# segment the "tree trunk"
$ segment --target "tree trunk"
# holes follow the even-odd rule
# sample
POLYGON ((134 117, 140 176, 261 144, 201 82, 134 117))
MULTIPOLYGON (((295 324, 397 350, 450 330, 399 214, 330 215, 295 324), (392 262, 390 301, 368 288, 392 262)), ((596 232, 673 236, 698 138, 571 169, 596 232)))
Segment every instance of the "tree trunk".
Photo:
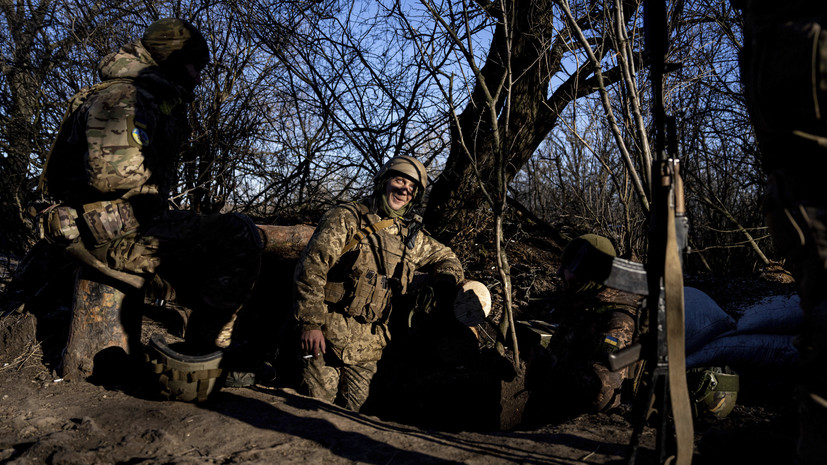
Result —
MULTIPOLYGON (((510 182, 529 159, 555 126, 562 111, 570 102, 581 96, 590 94, 598 89, 591 62, 585 63, 554 91, 549 93, 550 78, 561 70, 561 60, 571 45, 569 35, 564 31, 554 38, 557 31, 553 26, 553 2, 549 0, 523 1, 506 2, 506 7, 516 19, 510 41, 506 36, 505 20, 498 22, 485 63, 481 70, 469 103, 451 126, 451 148, 443 173, 435 180, 425 214, 426 227, 444 241, 450 240, 456 232, 463 229, 474 217, 483 200, 474 171, 478 172, 483 183, 492 184, 495 174, 494 137, 491 128, 498 127, 507 155, 506 183, 510 182), (486 104, 488 95, 497 95, 497 115, 491 115, 486 104), (514 79, 508 92, 501 91, 508 81, 505 77, 509 71, 514 79), (501 109, 507 103, 510 107, 507 117, 501 109), (493 117, 498 118, 497 125, 493 125, 493 117), (514 134, 511 140, 506 139, 507 134, 514 134), (507 127, 506 117, 511 123, 511 127, 507 127), (505 102, 507 94, 512 101, 505 102)), ((616 82, 622 76, 618 67, 603 72, 604 86, 616 82)))
POLYGON ((142 293, 132 289, 121 289, 122 284, 115 284, 109 279, 96 272, 81 268, 77 273, 73 301, 72 316, 66 348, 58 373, 66 379, 78 380, 93 376, 111 376, 128 369, 127 355, 139 356, 143 350, 140 342, 142 293))

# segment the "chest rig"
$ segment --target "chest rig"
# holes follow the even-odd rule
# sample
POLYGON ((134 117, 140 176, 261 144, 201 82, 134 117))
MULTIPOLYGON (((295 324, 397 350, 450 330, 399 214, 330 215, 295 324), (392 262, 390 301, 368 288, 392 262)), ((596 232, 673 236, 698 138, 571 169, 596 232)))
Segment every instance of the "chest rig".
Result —
POLYGON ((366 204, 354 203, 347 206, 358 219, 359 230, 349 238, 338 260, 328 274, 325 289, 325 302, 335 310, 364 323, 383 323, 390 315, 392 297, 396 293, 404 293, 412 278, 414 269, 409 253, 413 248, 421 220, 385 219, 370 211, 366 204))

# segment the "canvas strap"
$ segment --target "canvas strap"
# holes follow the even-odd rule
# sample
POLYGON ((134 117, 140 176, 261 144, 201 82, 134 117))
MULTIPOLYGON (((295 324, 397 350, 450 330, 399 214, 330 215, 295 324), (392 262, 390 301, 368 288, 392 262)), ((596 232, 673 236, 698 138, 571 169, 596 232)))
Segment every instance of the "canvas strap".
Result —
POLYGON ((353 237, 344 247, 342 251, 342 255, 353 249, 362 239, 387 228, 394 224, 394 219, 385 219, 387 220, 382 220, 367 226, 356 233, 353 237))
POLYGON ((676 238, 675 209, 671 205, 667 217, 667 237, 664 275, 664 295, 666 311, 666 322, 669 392, 675 428, 677 451, 675 465, 690 465, 694 448, 694 433, 692 409, 689 397, 686 377, 684 299, 681 260, 676 238))

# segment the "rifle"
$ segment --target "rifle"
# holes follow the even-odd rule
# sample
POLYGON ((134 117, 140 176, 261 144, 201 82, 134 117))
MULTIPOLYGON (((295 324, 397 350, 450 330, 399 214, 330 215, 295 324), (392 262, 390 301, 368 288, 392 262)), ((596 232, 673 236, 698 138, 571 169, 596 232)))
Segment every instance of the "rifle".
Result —
POLYGON ((650 62, 653 97, 653 109, 656 157, 653 161, 650 184, 652 196, 647 273, 649 291, 647 300, 650 316, 650 331, 643 345, 643 355, 647 364, 645 378, 646 396, 639 395, 635 407, 638 415, 630 442, 627 463, 635 463, 639 438, 653 401, 659 403, 656 407, 661 415, 657 434, 656 449, 658 463, 671 462, 671 450, 667 451, 667 446, 668 412, 672 413, 674 424, 674 463, 678 465, 691 464, 694 441, 693 421, 686 380, 683 292, 681 253, 685 247, 688 224, 683 203, 683 194, 676 151, 675 123, 673 118, 666 115, 663 100, 663 84, 666 71, 667 29, 666 2, 662 0, 646 0, 644 4, 645 43, 650 62))
POLYGON ((656 444, 657 464, 690 465, 694 446, 693 420, 686 381, 683 288, 681 256, 686 247, 688 227, 678 161, 675 157, 677 143, 674 118, 666 115, 663 102, 663 80, 667 71, 666 54, 667 46, 666 2, 662 0, 644 0, 645 44, 650 63, 653 92, 653 109, 656 156, 652 163, 650 184, 652 203, 650 218, 648 260, 646 266, 595 252, 576 260, 575 268, 579 268, 593 280, 614 288, 646 296, 645 306, 649 311, 649 333, 642 336, 640 342, 609 356, 609 367, 615 371, 641 360, 645 360, 642 384, 645 388, 644 395, 638 394, 634 406, 634 428, 627 452, 627 464, 635 464, 640 437, 650 412, 653 408, 660 413, 656 444), (667 420, 670 412, 674 420, 674 430, 667 420))

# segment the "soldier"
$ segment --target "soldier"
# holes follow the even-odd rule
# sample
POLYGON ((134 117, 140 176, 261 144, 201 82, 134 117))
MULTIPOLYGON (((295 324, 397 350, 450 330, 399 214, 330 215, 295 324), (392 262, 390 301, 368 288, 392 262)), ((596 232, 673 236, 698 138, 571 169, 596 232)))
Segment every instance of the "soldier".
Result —
POLYGON ((405 294, 416 270, 427 267, 431 270, 431 284, 437 292, 455 293, 464 276, 460 262, 451 250, 431 237, 421 229, 421 218, 412 214, 412 209, 422 200, 427 183, 425 167, 413 157, 401 156, 390 159, 373 177, 374 191, 367 199, 335 207, 324 215, 298 263, 295 275, 296 315, 301 331, 301 348, 305 354, 301 383, 311 396, 330 402, 335 402, 351 410, 359 411, 369 395, 369 385, 377 370, 377 364, 389 340, 388 322, 393 295, 405 294))
POLYGON ((824 463, 827 452, 827 317, 827 198, 822 183, 823 174, 820 169, 827 153, 827 35, 823 28, 827 11, 823 2, 811 0, 793 0, 782 2, 743 0, 733 2, 744 11, 744 44, 741 58, 742 78, 758 144, 761 150, 763 168, 769 176, 764 209, 765 217, 776 244, 795 278, 805 316, 800 346, 801 357, 800 376, 801 382, 797 390, 799 406, 800 434, 797 450, 798 464, 824 463))
POLYGON ((608 288, 598 283, 585 279, 574 271, 574 265, 585 248, 591 248, 612 256, 616 255, 614 247, 607 238, 593 234, 586 234, 571 241, 564 249, 558 274, 561 278, 564 295, 562 302, 552 312, 551 321, 558 326, 547 347, 530 355, 532 364, 528 380, 533 392, 530 402, 533 420, 546 421, 547 415, 564 416, 586 412, 593 413, 605 411, 620 405, 623 381, 632 375, 633 366, 614 372, 608 368, 608 355, 631 344, 635 331, 639 296, 608 288))
POLYGON ((186 111, 210 56, 207 41, 193 25, 180 19, 162 19, 149 25, 142 37, 103 59, 99 67, 101 82, 74 95, 42 174, 41 186, 46 194, 58 202, 40 216, 46 240, 63 248, 83 266, 76 281, 72 327, 62 366, 64 374, 91 374, 93 361, 82 341, 100 339, 102 350, 108 343, 133 351, 137 334, 123 335, 117 321, 126 318, 126 306, 142 306, 147 290, 160 300, 173 299, 192 309, 185 336, 192 354, 211 353, 228 343, 227 335, 236 313, 251 292, 260 264, 262 237, 252 220, 239 214, 199 215, 189 211, 169 210, 168 196, 175 185, 179 156, 190 134, 186 111), (116 323, 103 329, 117 334, 95 333, 84 316, 91 314, 116 323))

